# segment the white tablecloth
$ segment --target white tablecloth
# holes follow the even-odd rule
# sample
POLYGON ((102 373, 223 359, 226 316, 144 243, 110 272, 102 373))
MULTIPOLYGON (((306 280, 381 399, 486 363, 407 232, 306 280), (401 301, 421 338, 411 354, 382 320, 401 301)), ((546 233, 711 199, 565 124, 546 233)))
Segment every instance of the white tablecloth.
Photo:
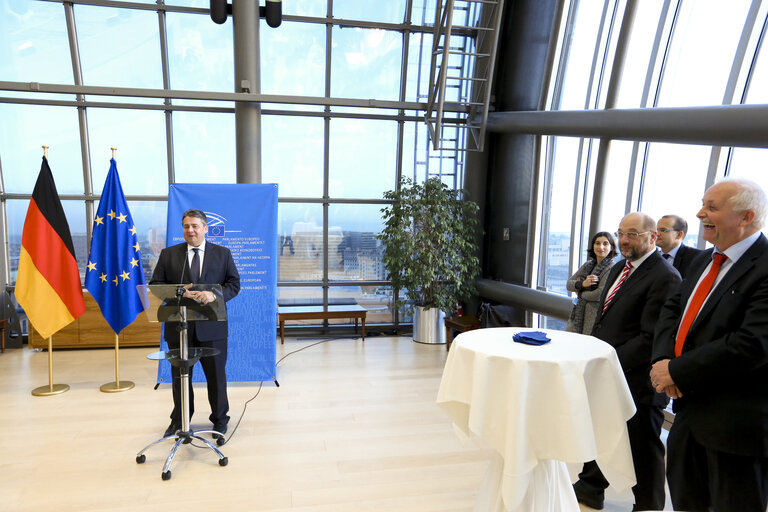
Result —
POLYGON ((496 452, 478 496, 475 510, 485 512, 497 510, 525 512, 579 510, 565 464, 596 460, 607 479, 618 493, 636 484, 627 432, 626 422, 636 411, 615 351, 611 346, 594 337, 554 330, 543 330, 552 341, 539 347, 513 342, 514 333, 541 329, 493 328, 463 332, 454 341, 445 366, 436 402, 452 418, 458 434, 496 452))

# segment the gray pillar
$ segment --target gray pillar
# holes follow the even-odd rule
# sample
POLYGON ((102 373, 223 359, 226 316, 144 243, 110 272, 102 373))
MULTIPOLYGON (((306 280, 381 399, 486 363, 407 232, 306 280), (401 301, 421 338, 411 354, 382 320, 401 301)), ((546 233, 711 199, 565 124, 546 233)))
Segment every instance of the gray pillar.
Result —
MULTIPOLYGON (((233 0, 234 67, 235 83, 235 92, 243 92, 260 93, 259 28, 259 5, 257 0, 233 0)), ((236 102, 235 109, 236 135, 236 183, 261 183, 261 117, 260 104, 255 102, 236 102)))

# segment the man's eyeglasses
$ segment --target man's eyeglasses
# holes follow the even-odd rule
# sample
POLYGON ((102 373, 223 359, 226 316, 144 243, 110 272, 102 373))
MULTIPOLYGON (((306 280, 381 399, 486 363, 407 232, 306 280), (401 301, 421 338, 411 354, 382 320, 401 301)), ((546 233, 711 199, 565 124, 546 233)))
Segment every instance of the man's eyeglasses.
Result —
POLYGON ((665 228, 662 228, 657 230, 661 233, 676 232, 680 230, 665 228))
POLYGON ((636 240, 639 236, 647 234, 651 232, 652 231, 648 231, 639 233, 633 232, 628 232, 618 231, 613 234, 619 239, 623 237, 626 237, 631 240, 636 240))

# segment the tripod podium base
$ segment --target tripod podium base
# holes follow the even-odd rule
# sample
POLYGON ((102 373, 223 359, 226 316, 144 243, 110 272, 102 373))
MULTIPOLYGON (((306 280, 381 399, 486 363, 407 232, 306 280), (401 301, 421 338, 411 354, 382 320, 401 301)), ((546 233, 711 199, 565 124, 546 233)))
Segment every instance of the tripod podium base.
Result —
POLYGON ((68 391, 70 388, 70 386, 66 384, 52 384, 54 385, 41 386, 32 390, 32 395, 37 396, 47 396, 59 394, 68 391))
POLYGON ((129 390, 135 387, 134 382, 130 381, 114 381, 102 385, 100 388, 100 391, 108 393, 120 392, 129 390))
POLYGON ((146 461, 145 451, 156 444, 167 440, 175 442, 167 458, 161 474, 162 480, 169 480, 171 477, 170 467, 173 461, 178 448, 183 444, 190 444, 194 439, 202 442, 219 456, 219 466, 226 466, 228 463, 228 458, 215 446, 208 440, 197 435, 201 433, 211 433, 221 435, 220 433, 214 431, 207 430, 203 431, 190 431, 184 432, 180 431, 173 435, 156 440, 145 447, 137 454, 136 461, 139 465, 146 461))

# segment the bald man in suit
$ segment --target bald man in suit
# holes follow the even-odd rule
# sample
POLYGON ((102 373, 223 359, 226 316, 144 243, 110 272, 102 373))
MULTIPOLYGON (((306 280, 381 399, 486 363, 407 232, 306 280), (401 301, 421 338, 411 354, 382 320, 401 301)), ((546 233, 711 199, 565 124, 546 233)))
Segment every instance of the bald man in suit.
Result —
MULTIPOLYGON (((652 388, 649 376, 653 335, 661 306, 682 281, 677 270, 665 262, 656 247, 656 221, 640 211, 626 215, 621 221, 617 236, 620 251, 624 259, 614 265, 606 280, 606 285, 601 296, 601 305, 592 334, 615 348, 637 410, 627 425, 637 483, 632 489, 635 499, 634 510, 663 510, 665 502, 664 477, 664 447, 660 437, 663 420, 663 410, 669 399, 652 388)), ((609 485, 595 461, 585 463, 574 488, 579 503, 601 510, 604 504, 604 491, 609 485)))

